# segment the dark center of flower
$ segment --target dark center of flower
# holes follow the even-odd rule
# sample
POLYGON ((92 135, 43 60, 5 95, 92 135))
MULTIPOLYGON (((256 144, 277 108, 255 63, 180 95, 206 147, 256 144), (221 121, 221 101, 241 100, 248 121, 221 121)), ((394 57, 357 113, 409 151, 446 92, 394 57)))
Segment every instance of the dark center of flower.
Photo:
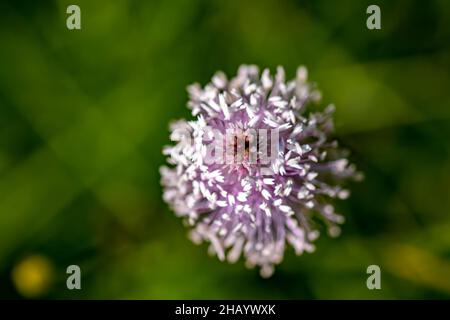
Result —
MULTIPOLYGON (((244 158, 246 158, 249 156, 250 150, 250 139, 248 135, 246 135, 244 139, 244 158)), ((235 135, 234 137, 233 146, 233 156, 236 158, 238 155, 240 150, 239 149, 239 137, 235 135)))

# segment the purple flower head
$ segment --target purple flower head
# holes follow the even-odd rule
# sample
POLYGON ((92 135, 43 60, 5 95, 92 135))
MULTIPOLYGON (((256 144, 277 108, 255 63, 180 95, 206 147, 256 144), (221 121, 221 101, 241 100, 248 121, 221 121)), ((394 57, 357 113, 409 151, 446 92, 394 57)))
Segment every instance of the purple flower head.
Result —
POLYGON ((273 78, 267 68, 260 76, 257 66, 241 65, 236 76, 229 81, 223 72, 218 72, 204 88, 196 83, 188 87, 190 98, 188 105, 196 119, 192 121, 179 120, 171 125, 171 139, 176 144, 163 149, 171 168, 163 166, 161 170, 164 199, 173 209, 178 216, 185 218, 191 230, 190 235, 194 243, 210 242, 209 250, 221 260, 227 260, 232 263, 238 260, 242 253, 248 267, 259 266, 263 277, 268 277, 273 273, 275 265, 282 261, 286 244, 290 244, 297 254, 314 251, 313 241, 320 235, 316 223, 321 220, 331 236, 337 236, 344 218, 335 212, 329 198, 346 199, 350 193, 339 184, 345 180, 360 176, 346 158, 345 151, 339 149, 336 141, 330 140, 329 135, 333 131, 332 114, 335 106, 330 105, 322 112, 311 112, 311 106, 318 103, 321 98, 320 92, 307 79, 306 67, 298 67, 296 78, 286 82, 283 68, 279 67, 273 78))

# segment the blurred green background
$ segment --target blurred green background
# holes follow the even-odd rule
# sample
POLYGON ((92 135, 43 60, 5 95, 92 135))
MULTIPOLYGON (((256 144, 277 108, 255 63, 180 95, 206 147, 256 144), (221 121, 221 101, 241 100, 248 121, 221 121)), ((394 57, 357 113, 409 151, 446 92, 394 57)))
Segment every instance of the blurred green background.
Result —
POLYGON ((450 298, 450 1, 291 1, 243 0, 213 1, 185 0, 157 1, 18 1, 0 3, 0 298, 114 298, 135 299, 196 298, 347 299, 450 298), (260 279, 258 271, 245 269, 242 260, 232 266, 207 255, 206 245, 196 246, 186 239, 186 229, 162 201, 158 169, 164 162, 161 147, 169 142, 168 124, 171 119, 190 117, 185 86, 195 81, 205 84, 217 69, 233 75, 241 63, 252 63, 273 69, 283 64, 292 78, 298 65, 305 64, 322 91, 325 103, 335 102, 337 136, 352 152, 352 159, 367 176, 362 183, 353 185, 351 200, 337 204, 347 220, 341 238, 330 239, 323 235, 317 242, 317 252, 296 257, 291 249, 271 279, 260 279), (366 289, 366 268, 373 263, 382 267, 382 291, 366 289), (66 289, 66 268, 73 263, 82 268, 82 291, 66 289), (66 9, 69 4, 80 5, 82 30, 69 31, 66 27, 66 9), (366 29, 367 5, 379 4, 382 16, 382 31, 366 29))

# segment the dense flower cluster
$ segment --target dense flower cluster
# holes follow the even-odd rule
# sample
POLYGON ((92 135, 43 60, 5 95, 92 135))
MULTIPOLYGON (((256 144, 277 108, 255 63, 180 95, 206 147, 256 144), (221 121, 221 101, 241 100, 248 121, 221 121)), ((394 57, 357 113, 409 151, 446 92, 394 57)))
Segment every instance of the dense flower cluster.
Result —
POLYGON ((331 236, 337 236, 344 218, 335 212, 329 198, 347 199, 349 192, 340 185, 346 179, 359 177, 353 165, 349 164, 345 153, 329 135, 333 131, 332 114, 335 106, 330 105, 322 112, 312 112, 310 107, 321 99, 320 92, 307 79, 306 67, 298 67, 296 79, 286 82, 283 68, 279 67, 273 78, 267 69, 260 74, 256 66, 243 65, 239 68, 237 76, 230 80, 219 71, 203 89, 198 83, 188 87, 190 98, 188 105, 196 119, 192 121, 177 121, 171 125, 171 140, 176 143, 163 149, 171 167, 162 166, 161 171, 164 199, 180 217, 184 217, 191 230, 191 239, 197 243, 207 240, 210 244, 210 252, 217 255, 219 259, 234 262, 243 254, 249 267, 261 266, 261 275, 268 278, 273 272, 274 266, 282 261, 286 244, 290 244, 297 254, 314 251, 313 241, 319 236, 317 222, 322 221, 331 236))

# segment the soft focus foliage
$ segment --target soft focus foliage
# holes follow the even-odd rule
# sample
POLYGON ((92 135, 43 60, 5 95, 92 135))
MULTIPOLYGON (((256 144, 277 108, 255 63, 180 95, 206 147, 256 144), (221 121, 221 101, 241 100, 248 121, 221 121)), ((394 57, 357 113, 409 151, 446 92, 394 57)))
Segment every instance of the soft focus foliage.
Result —
POLYGON ((224 1, 179 0, 165 1, 76 1, 82 12, 82 31, 68 31, 65 25, 67 1, 1 1, 0 6, 0 298, 296 298, 450 298, 450 98, 450 4, 447 0, 423 1, 377 1, 382 11, 382 31, 369 31, 366 27, 366 7, 374 1, 224 1), (290 251, 272 279, 260 279, 257 270, 244 269, 241 262, 230 266, 204 254, 206 246, 193 246, 186 238, 185 229, 161 199, 158 168, 165 161, 160 148, 169 142, 167 124, 174 118, 188 118, 186 85, 196 81, 205 84, 217 69, 233 75, 241 63, 252 63, 275 70, 276 65, 285 65, 288 79, 294 76, 297 65, 308 65, 311 80, 318 81, 326 103, 334 102, 337 138, 352 152, 351 158, 365 174, 365 181, 357 185, 348 201, 336 203, 339 212, 345 212, 346 219, 340 239, 320 238, 316 243, 320 250, 299 259, 290 251), (66 290, 66 266, 77 263, 82 269, 82 291, 66 290), (366 289, 366 268, 375 263, 382 269, 382 291, 366 289), (35 282, 23 287, 26 277, 35 282))

